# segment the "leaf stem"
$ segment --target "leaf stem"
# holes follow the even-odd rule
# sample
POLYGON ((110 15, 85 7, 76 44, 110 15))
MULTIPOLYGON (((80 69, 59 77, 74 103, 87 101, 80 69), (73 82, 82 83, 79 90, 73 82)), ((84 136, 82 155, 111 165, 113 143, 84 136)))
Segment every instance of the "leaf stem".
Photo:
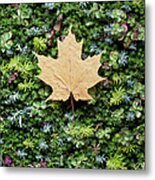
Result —
POLYGON ((73 115, 74 113, 74 108, 75 110, 74 105, 74 100, 72 92, 70 95, 71 104, 72 110, 73 115))

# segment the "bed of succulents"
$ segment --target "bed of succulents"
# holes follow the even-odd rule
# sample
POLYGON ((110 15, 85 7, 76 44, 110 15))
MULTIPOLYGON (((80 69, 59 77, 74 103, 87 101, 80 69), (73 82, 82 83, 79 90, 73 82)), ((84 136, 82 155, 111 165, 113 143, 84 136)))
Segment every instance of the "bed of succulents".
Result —
POLYGON ((135 0, 131 1, 103 2, 42 3, 26 4, 0 4, 0 166, 15 167, 13 166, 26 167, 69 168, 106 169, 131 169, 136 170, 145 168, 145 114, 144 109, 145 99, 144 95, 145 75, 145 41, 144 37, 145 23, 144 19, 145 13, 145 5, 143 0, 135 0), (57 39, 62 41, 68 33, 70 27, 76 38, 77 42, 83 41, 83 45, 81 56, 83 61, 90 57, 101 53, 100 63, 102 64, 98 72, 101 77, 106 77, 106 81, 101 82, 88 90, 94 100, 86 101, 74 101, 74 112, 72 111, 70 99, 66 101, 45 101, 52 91, 51 88, 37 77, 41 73, 35 53, 56 58, 58 53, 57 39))

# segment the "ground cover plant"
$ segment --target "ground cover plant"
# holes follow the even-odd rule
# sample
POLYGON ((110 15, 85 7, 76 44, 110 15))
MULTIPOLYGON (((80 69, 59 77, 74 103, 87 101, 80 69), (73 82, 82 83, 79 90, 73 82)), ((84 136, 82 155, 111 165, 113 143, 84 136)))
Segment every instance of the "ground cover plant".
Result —
POLYGON ((0 166, 15 167, 13 166, 26 167, 71 168, 81 168, 104 169, 116 170, 117 169, 144 169, 145 165, 145 143, 144 139, 145 125, 145 117, 144 106, 145 102, 144 91, 144 76, 145 71, 144 48, 145 43, 144 34, 144 0, 134 0, 132 1, 102 2, 43 3, 23 4, 8 4, 0 5, 0 166), (41 72, 36 54, 57 58, 58 53, 57 40, 63 41, 68 34, 70 28, 75 37, 77 42, 83 41, 81 56, 83 61, 96 55, 101 54, 100 60, 101 66, 97 74, 107 79, 89 89, 89 93, 93 98, 93 100, 85 101, 75 101, 71 98, 66 101, 46 101, 53 89, 38 78, 41 72))

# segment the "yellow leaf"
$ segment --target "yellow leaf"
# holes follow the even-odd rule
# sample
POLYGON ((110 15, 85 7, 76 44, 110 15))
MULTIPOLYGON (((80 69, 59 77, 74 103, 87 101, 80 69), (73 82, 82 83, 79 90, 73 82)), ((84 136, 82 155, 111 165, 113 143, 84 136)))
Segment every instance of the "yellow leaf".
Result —
POLYGON ((99 63, 100 55, 92 57, 90 57, 86 60, 85 61, 81 59, 82 43, 77 43, 74 35, 70 32, 69 31, 69 35, 65 38, 63 42, 59 41, 58 42, 58 50, 59 50, 57 59, 55 59, 41 55, 37 55, 38 59, 38 64, 41 69, 41 73, 38 77, 48 85, 52 87, 53 91, 51 95, 49 96, 47 100, 61 100, 65 101, 70 97, 71 93, 76 101, 81 100, 89 100, 93 98, 88 94, 88 89, 92 87, 99 82, 105 79, 105 78, 100 77, 98 74, 98 70, 101 64, 99 63))

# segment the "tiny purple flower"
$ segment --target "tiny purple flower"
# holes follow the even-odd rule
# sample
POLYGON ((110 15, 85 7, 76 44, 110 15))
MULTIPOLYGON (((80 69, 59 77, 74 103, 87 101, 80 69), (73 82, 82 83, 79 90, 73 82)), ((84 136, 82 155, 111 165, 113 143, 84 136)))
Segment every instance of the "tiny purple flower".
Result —
POLYGON ((12 163, 12 161, 10 157, 9 156, 5 156, 4 161, 4 165, 10 167, 12 163))
POLYGON ((42 168, 46 168, 46 161, 41 160, 40 163, 40 167, 42 168))
POLYGON ((122 24, 122 26, 124 29, 125 34, 127 31, 128 33, 128 28, 127 24, 122 24))

